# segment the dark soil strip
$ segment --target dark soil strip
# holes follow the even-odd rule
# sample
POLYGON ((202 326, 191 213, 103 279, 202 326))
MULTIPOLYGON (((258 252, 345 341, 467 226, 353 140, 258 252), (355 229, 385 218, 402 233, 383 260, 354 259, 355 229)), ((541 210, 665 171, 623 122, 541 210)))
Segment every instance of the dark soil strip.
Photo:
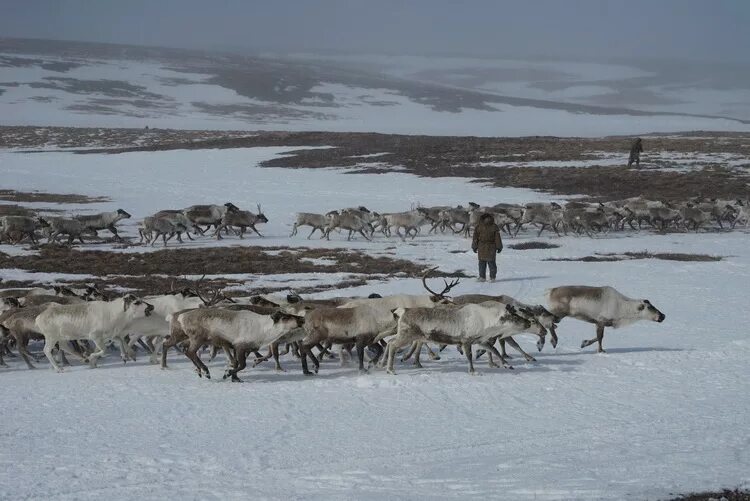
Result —
POLYGON ((671 499, 670 501, 708 501, 712 500, 741 501, 750 501, 750 490, 731 489, 725 489, 720 491, 706 492, 681 495, 671 499))
POLYGON ((391 274, 402 273, 412 276, 418 276, 425 270, 425 266, 403 260, 371 256, 360 252, 343 249, 323 249, 272 247, 234 247, 187 249, 169 249, 146 253, 122 253, 102 251, 81 251, 61 246, 45 246, 40 249, 39 255, 11 256, 0 254, 0 268, 18 268, 30 271, 60 273, 85 273, 99 276, 116 274, 131 275, 163 274, 176 276, 202 274, 236 274, 240 273, 263 274, 333 272, 376 274, 391 274), (321 265, 302 260, 321 258, 335 261, 336 265, 321 265), (269 255, 263 251, 280 251, 279 255, 269 255))
POLYGON ((84 195, 74 194, 61 194, 38 192, 21 192, 13 190, 0 190, 0 200, 16 202, 41 202, 54 203, 83 204, 107 202, 111 200, 106 197, 89 197, 84 195))
MULTIPOLYGON (((366 284, 363 275, 376 275, 415 277, 420 277, 428 267, 410 261, 385 257, 374 257, 360 252, 343 249, 323 249, 272 247, 233 247, 190 249, 170 249, 147 253, 122 253, 102 251, 81 251, 61 246, 45 246, 40 248, 39 255, 11 256, 0 253, 0 268, 15 268, 38 272, 88 274, 103 278, 90 281, 107 288, 115 285, 134 289, 142 293, 156 293, 168 290, 173 281, 187 275, 257 274, 261 275, 291 273, 353 273, 335 285, 314 285, 301 289, 302 292, 315 292, 331 288, 350 287, 366 284), (321 265, 303 260, 318 258, 334 261, 334 265, 321 265), (272 255, 264 251, 279 251, 272 255)), ((217 287, 236 285, 244 287, 248 284, 228 279, 206 280, 217 287)), ((270 292, 289 289, 280 284, 278 288, 256 288, 262 292, 270 292)), ((449 276, 465 276, 460 271, 449 276)), ((437 276, 448 276, 439 272, 437 276)))
POLYGON ((723 260, 725 257, 700 254, 668 253, 659 253, 653 254, 644 250, 644 252, 626 252, 621 254, 607 253, 598 253, 593 256, 589 256, 574 258, 548 258, 543 261, 564 261, 587 262, 611 262, 650 259, 656 259, 672 261, 695 262, 715 262, 723 260))
POLYGON ((512 244, 508 246, 510 249, 519 250, 525 250, 546 249, 559 248, 561 245, 544 242, 530 241, 516 244, 512 244))
POLYGON ((0 204, 0 216, 26 216, 30 217, 35 216, 35 213, 28 209, 24 207, 14 204, 0 204))

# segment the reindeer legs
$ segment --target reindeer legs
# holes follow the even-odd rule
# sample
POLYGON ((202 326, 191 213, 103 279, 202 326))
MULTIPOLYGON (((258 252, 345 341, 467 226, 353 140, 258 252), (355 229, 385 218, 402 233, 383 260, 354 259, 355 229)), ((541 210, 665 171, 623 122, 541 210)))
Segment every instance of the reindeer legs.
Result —
POLYGON ((598 353, 606 353, 602 346, 603 337, 604 333, 604 326, 600 324, 597 324, 596 338, 588 340, 584 340, 581 344, 581 348, 584 348, 596 342, 598 343, 598 353))

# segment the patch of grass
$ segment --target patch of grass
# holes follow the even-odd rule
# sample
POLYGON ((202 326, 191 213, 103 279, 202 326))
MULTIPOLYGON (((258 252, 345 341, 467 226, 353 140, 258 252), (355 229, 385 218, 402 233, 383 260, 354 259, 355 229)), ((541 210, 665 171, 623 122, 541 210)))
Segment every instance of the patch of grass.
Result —
POLYGON ((671 253, 661 253, 651 254, 647 252, 640 252, 636 253, 632 252, 626 252, 625 255, 635 259, 657 259, 675 261, 700 262, 715 262, 723 260, 723 256, 717 256, 701 254, 671 253))
POLYGON ((670 501, 704 501, 715 500, 740 501, 750 501, 750 490, 744 489, 723 489, 725 490, 708 492, 696 493, 681 495, 671 499, 670 501))
MULTIPOLYGON (((100 278, 87 281, 96 283, 104 287, 118 286, 136 290, 143 294, 161 293, 168 290, 175 277, 206 274, 212 275, 247 274, 267 275, 289 273, 349 273, 357 275, 343 278, 341 282, 333 285, 313 285, 307 288, 300 288, 301 292, 316 292, 330 288, 350 287, 365 284, 363 275, 375 275, 420 277, 428 267, 411 261, 380 256, 376 257, 361 252, 344 249, 325 249, 274 247, 238 247, 183 249, 169 249, 145 253, 122 253, 107 251, 83 251, 63 246, 41 246, 37 255, 10 256, 0 252, 0 268, 16 268, 30 271, 56 273, 89 274, 100 278), (323 265, 306 260, 320 258, 336 262, 323 265), (267 251, 275 251, 273 256, 267 251)), ((219 278, 205 282, 218 287, 239 286, 251 289, 253 284, 228 278, 219 278)), ((463 273, 444 274, 438 271, 435 276, 447 276, 466 277, 463 273)), ((281 286, 277 289, 259 288, 255 290, 266 292, 287 289, 281 286)))
POLYGON ((0 204, 0 216, 27 216, 29 217, 37 215, 28 209, 19 205, 13 204, 0 204))
POLYGON ((635 260, 650 259, 655 259, 672 261, 693 262, 713 262, 722 261, 725 257, 700 254, 672 253, 651 253, 647 251, 639 252, 611 253, 597 253, 593 256, 588 256, 572 258, 548 258, 543 261, 564 261, 587 262, 609 262, 635 260))
POLYGON ((235 274, 242 273, 261 274, 335 272, 374 274, 389 274, 404 273, 410 276, 419 276, 426 267, 406 260, 371 256, 361 252, 344 249, 322 249, 275 247, 240 247, 177 249, 169 249, 143 253, 123 253, 104 251, 83 251, 63 246, 42 246, 38 255, 12 256, 0 255, 0 268, 18 268, 31 271, 58 273, 85 273, 99 276, 110 275, 135 275, 164 274, 174 276, 201 274, 235 274), (337 261, 335 265, 319 265, 306 260, 324 258, 337 261), (277 251, 277 255, 269 255, 264 251, 277 251))
POLYGON ((21 192, 13 190, 0 190, 0 200, 16 202, 36 202, 59 203, 70 203, 81 204, 107 202, 111 200, 106 197, 93 197, 77 194, 60 194, 40 192, 21 192))
POLYGON ((508 247, 515 250, 523 250, 542 249, 546 249, 559 248, 561 245, 544 242, 532 241, 509 245, 508 247))

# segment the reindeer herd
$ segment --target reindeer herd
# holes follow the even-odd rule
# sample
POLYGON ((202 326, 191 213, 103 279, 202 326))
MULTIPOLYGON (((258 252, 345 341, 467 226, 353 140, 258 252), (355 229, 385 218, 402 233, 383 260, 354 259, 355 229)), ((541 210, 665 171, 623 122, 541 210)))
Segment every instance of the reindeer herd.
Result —
POLYGON ((200 377, 212 377, 200 354, 210 348, 212 359, 218 349, 226 353, 225 377, 239 382, 238 373, 246 368, 248 356, 253 355, 252 366, 274 359, 277 370, 281 370, 280 355, 298 357, 304 375, 318 373, 322 357, 336 357, 331 351, 336 345, 342 365, 355 349, 360 372, 367 372, 368 367, 383 367, 393 375, 396 355, 401 351, 403 362, 413 357, 415 366, 421 367, 420 356, 423 347, 436 361, 444 348, 453 344, 467 359, 470 373, 474 373, 474 360, 486 353, 489 366, 512 368, 507 361, 506 342, 530 361, 535 361, 512 338, 525 332, 538 337, 537 348, 541 351, 549 334, 553 348, 557 346, 557 324, 567 316, 596 325, 596 337, 582 342, 581 349, 596 342, 601 353, 605 327, 617 328, 639 320, 663 321, 666 316, 646 299, 631 299, 610 287, 562 286, 547 291, 547 305, 527 305, 509 296, 469 295, 448 296, 460 281, 446 282, 442 292, 435 292, 426 284, 432 268, 421 277, 427 294, 307 299, 295 295, 275 296, 228 297, 216 288, 206 291, 201 280, 189 287, 175 288, 164 294, 139 298, 129 293, 110 300, 93 285, 78 291, 67 287, 0 290, 0 366, 6 366, 3 357, 16 356, 14 348, 29 368, 45 357, 52 368, 61 373, 69 355, 95 367, 112 343, 119 349, 122 361, 135 360, 137 350, 148 352, 151 362, 166 368, 170 348, 188 357, 200 377), (30 352, 29 341, 44 341, 43 354, 30 352))
POLYGON ((332 230, 340 229, 349 230, 347 240, 358 233, 370 241, 377 232, 390 237, 394 231, 403 240, 408 237, 415 238, 424 228, 429 227, 428 234, 447 231, 469 237, 483 214, 491 214, 498 226, 509 236, 516 236, 524 227, 535 226, 539 237, 544 230, 553 231, 559 236, 571 232, 576 235, 622 231, 626 229, 640 230, 645 226, 658 231, 676 230, 695 231, 715 224, 722 229, 726 226, 733 228, 738 224, 747 227, 750 222, 750 210, 747 200, 722 200, 697 197, 682 203, 654 201, 639 197, 603 203, 569 202, 563 206, 555 202, 547 203, 512 204, 504 203, 484 207, 470 201, 467 208, 446 206, 418 207, 407 212, 381 213, 370 211, 364 206, 331 211, 326 214, 298 213, 290 236, 296 235, 299 227, 309 225, 312 229, 307 239, 320 230, 320 237, 329 239, 332 230))
MULTIPOLYGON (((141 243, 154 245, 160 236, 165 247, 170 239, 175 238, 182 243, 183 233, 192 239, 191 232, 195 235, 204 235, 213 228, 212 236, 219 240, 223 231, 227 235, 231 230, 242 239, 248 228, 261 236, 256 227, 257 224, 269 222, 258 204, 256 213, 240 209, 230 202, 223 205, 196 205, 183 209, 163 210, 144 218, 138 229, 141 243)), ((85 243, 83 235, 98 237, 98 231, 109 230, 117 241, 122 241, 116 226, 119 221, 131 218, 130 214, 121 208, 117 210, 93 215, 76 215, 71 218, 61 217, 52 217, 8 216, 0 217, 0 242, 20 243, 28 239, 34 244, 38 243, 37 231, 46 235, 48 243, 58 243, 61 236, 67 236, 67 243, 71 244, 76 240, 85 243)))
MULTIPOLYGON (((497 225, 508 235, 514 237, 525 228, 535 227, 539 237, 545 230, 558 234, 593 235, 616 231, 650 229, 658 231, 697 231, 711 227, 734 229, 738 224, 746 228, 750 223, 750 207, 747 200, 723 200, 698 197, 680 203, 648 200, 640 196, 623 200, 597 203, 586 202, 510 204, 502 203, 484 207, 469 201, 468 207, 456 206, 417 207, 409 211, 392 213, 379 213, 362 206, 331 211, 323 214, 301 212, 296 214, 290 237, 297 235, 300 227, 311 227, 308 240, 318 231, 321 239, 329 239, 333 231, 347 231, 347 241, 358 235, 369 241, 378 234, 389 238, 394 232, 401 239, 414 238, 427 228, 427 234, 448 232, 469 237, 484 213, 492 214, 497 225)), ((270 222, 258 204, 256 213, 240 209, 230 201, 222 205, 196 205, 183 209, 163 210, 144 218, 139 227, 140 243, 154 246, 160 238, 164 247, 174 237, 181 243, 183 234, 188 237, 209 235, 219 240, 232 232, 240 238, 249 230, 262 237, 256 225, 270 222)), ((58 243, 61 237, 66 236, 68 245, 77 240, 84 244, 83 235, 98 236, 98 231, 109 230, 117 241, 121 240, 115 224, 132 216, 123 209, 92 215, 78 215, 71 218, 57 217, 0 216, 0 242, 20 243, 28 239, 34 244, 38 243, 38 230, 46 235, 49 243, 58 243)))

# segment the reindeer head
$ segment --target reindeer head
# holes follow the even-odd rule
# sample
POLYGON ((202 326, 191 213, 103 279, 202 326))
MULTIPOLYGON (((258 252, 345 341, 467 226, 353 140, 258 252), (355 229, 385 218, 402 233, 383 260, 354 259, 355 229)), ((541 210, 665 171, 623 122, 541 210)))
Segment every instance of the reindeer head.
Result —
POLYGON ((131 214, 122 209, 117 209, 117 211, 116 212, 121 219, 126 219, 131 217, 131 214))
POLYGON ((107 298, 103 292, 95 285, 87 285, 84 293, 82 296, 83 299, 87 301, 107 301, 107 298))
POLYGON ((262 296, 258 295, 259 296, 254 296, 250 298, 250 303, 254 305, 261 306, 275 307, 279 307, 280 305, 269 300, 262 296))
POLYGON ((61 296, 78 297, 78 295, 70 288, 66 286, 53 286, 53 290, 54 290, 56 295, 61 296))
POLYGON ((257 211, 258 209, 257 218, 257 222, 268 223, 269 221, 263 212, 260 204, 257 204, 257 211))
POLYGON ((48 227, 50 226, 49 222, 41 216, 37 218, 37 222, 39 226, 43 228, 48 227))
POLYGON ((649 320, 661 323, 665 320, 665 315, 652 305, 649 300, 645 299, 640 302, 637 308, 638 314, 638 318, 645 320, 649 320))
POLYGON ((18 308, 22 307, 18 299, 13 297, 3 297, 1 303, 4 308, 2 308, 3 310, 13 308, 18 308))
POLYGON ((240 210, 237 206, 230 202, 228 202, 224 204, 225 208, 226 206, 227 212, 239 212, 240 210))
POLYGON ((272 319, 275 325, 283 327, 290 330, 295 328, 302 327, 305 321, 304 317, 294 315, 280 311, 277 311, 271 315, 271 319, 272 319))
POLYGON ((505 308, 505 312, 501 315, 500 320, 507 322, 512 323, 516 329, 523 330, 528 330, 532 326, 531 322, 522 316, 517 309, 513 306, 508 304, 505 308))
POLYGON ((142 311, 145 317, 150 316, 154 309, 154 306, 142 300, 136 296, 132 294, 126 294, 123 298, 123 311, 128 311, 128 309, 132 309, 135 313, 142 311))

